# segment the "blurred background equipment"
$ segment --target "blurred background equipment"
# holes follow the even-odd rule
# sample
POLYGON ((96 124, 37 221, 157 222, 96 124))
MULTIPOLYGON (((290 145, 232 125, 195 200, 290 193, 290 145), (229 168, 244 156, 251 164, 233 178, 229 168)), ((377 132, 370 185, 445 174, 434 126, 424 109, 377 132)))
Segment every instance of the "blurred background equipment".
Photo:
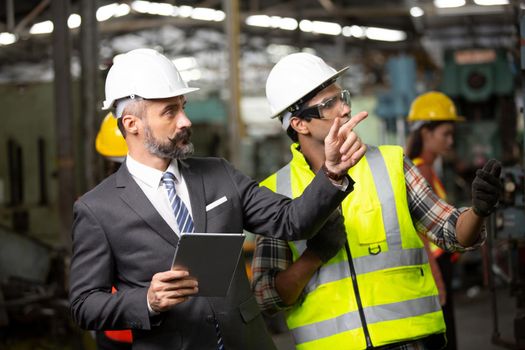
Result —
POLYGON ((65 252, 56 250, 29 237, 20 235, 0 225, 0 344, 2 349, 47 348, 72 349, 84 349, 84 343, 82 334, 72 322, 69 315, 69 304, 67 296, 66 277, 67 262, 65 252))
POLYGON ((504 193, 497 211, 490 220, 490 227, 485 254, 485 271, 491 293, 492 305, 492 316, 493 326, 492 339, 493 343, 509 349, 525 349, 525 343, 525 215, 525 185, 523 169, 518 166, 503 168, 502 177, 504 185, 504 193), (507 293, 515 302, 515 309, 512 325, 500 323, 501 315, 501 308, 498 297, 501 293, 507 293), (513 336, 509 338, 501 335, 501 328, 512 326, 513 336))
POLYGON ((519 77, 514 68, 517 62, 509 60, 507 51, 499 49, 477 49, 450 50, 445 53, 445 63, 443 71, 442 91, 453 99, 461 114, 466 117, 466 122, 458 125, 457 149, 458 153, 466 157, 465 168, 476 168, 490 158, 496 157, 506 164, 517 163, 519 155, 516 148, 517 126, 518 112, 514 101, 515 83, 519 77))

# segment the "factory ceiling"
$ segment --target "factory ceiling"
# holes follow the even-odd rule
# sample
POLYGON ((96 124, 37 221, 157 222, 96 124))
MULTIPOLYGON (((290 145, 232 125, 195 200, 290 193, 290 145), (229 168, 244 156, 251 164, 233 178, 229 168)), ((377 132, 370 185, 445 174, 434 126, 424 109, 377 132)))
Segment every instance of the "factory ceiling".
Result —
MULTIPOLYGON (((486 0, 464 0, 465 5, 457 7, 436 7, 436 1, 449 5, 460 0, 238 0, 241 40, 241 55, 258 59, 254 53, 273 44, 300 47, 324 48, 323 55, 344 56, 354 48, 396 53, 424 52, 435 64, 440 65, 444 50, 471 48, 501 48, 517 52, 519 47, 519 19, 525 9, 525 1, 515 0, 502 1, 501 5, 483 6, 479 4, 486 0), (324 24, 324 28, 317 31, 315 26, 324 24), (396 31, 386 33, 381 29, 387 29, 396 31), (393 33, 392 41, 388 36, 393 33)), ((224 7, 226 0, 208 0, 196 1, 182 0, 160 1, 120 1, 98 0, 95 7, 106 9, 110 14, 97 13, 101 63, 110 60, 113 55, 139 46, 160 47, 174 56, 194 55, 199 52, 209 60, 215 60, 217 52, 225 49, 228 40, 224 34, 227 18, 224 7), (216 19, 202 20, 210 14, 216 19)), ((30 34, 35 25, 52 19, 51 0, 3 0, 5 6, 0 7, 0 73, 3 66, 26 62, 37 63, 50 58, 52 53, 51 34, 30 34), (14 33, 15 43, 1 45, 2 37, 14 33)), ((78 51, 78 26, 70 25, 73 39, 73 49, 78 51)), ((70 10, 71 14, 79 14, 81 1, 70 0, 70 10)))

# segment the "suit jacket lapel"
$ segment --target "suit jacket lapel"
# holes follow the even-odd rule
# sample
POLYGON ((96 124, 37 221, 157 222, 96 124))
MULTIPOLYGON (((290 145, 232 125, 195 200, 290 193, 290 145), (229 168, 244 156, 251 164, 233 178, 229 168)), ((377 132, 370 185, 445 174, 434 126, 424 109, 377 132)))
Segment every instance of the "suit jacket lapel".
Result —
POLYGON ((194 228, 195 232, 200 233, 206 232, 206 214, 205 207, 206 203, 204 190, 204 186, 201 174, 193 171, 185 161, 179 160, 179 170, 184 178, 187 186, 190 198, 192 212, 192 216, 194 223, 194 228))
POLYGON ((120 195, 123 201, 127 203, 131 209, 137 213, 153 230, 174 246, 176 246, 178 241, 178 236, 170 227, 160 215, 132 177, 124 163, 119 169, 116 175, 116 187, 121 188, 120 195))

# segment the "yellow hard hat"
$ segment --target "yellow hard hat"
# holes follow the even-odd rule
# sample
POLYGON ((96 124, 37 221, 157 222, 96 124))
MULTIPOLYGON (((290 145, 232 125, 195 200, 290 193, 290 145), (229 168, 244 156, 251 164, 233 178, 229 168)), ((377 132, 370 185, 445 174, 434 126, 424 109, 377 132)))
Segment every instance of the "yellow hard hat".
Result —
POLYGON ((451 99, 443 93, 435 91, 430 91, 419 96, 412 102, 407 120, 408 122, 429 121, 453 121, 455 122, 464 120, 464 118, 457 115, 456 107, 451 99))
POLYGON ((98 153, 106 157, 126 157, 128 150, 127 145, 124 138, 117 125, 117 120, 110 111, 105 117, 102 122, 96 137, 96 149, 98 153))

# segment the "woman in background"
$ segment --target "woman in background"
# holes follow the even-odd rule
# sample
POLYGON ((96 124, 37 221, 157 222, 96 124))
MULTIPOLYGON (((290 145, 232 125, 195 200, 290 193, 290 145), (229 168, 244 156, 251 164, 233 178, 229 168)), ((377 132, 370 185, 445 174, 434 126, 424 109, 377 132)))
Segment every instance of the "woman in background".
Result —
MULTIPOLYGON (((436 160, 453 150, 455 123, 464 119, 457 115, 455 106, 451 99, 443 93, 431 91, 417 97, 412 103, 407 120, 410 124, 410 133, 407 141, 406 154, 414 163, 439 197, 446 201, 447 197, 445 189, 434 168, 436 160)), ((451 286, 453 270, 453 261, 457 259, 457 253, 449 253, 430 243, 425 238, 424 243, 429 256, 429 261, 439 293, 439 297, 443 312, 447 329, 446 333, 447 339, 446 349, 456 349, 456 339, 452 292, 451 286)))

